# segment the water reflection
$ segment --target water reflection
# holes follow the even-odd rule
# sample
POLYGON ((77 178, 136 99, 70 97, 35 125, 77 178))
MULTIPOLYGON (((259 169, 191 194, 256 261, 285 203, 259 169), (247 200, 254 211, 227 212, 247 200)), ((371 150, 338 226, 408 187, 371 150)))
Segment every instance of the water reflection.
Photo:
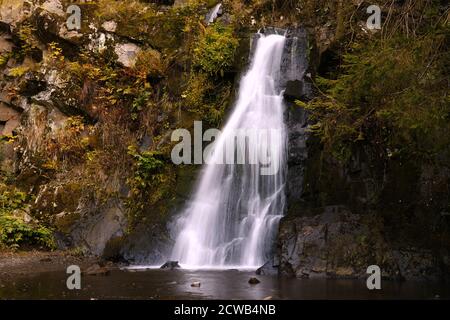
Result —
POLYGON ((256 276, 261 282, 255 286, 248 283, 249 278, 255 276, 253 272, 233 270, 220 271, 214 270, 207 271, 177 270, 172 271, 158 270, 136 271, 138 270, 122 271, 113 271, 109 276, 82 276, 82 290, 71 291, 66 288, 66 272, 51 272, 22 277, 18 279, 13 278, 0 284, 0 299, 151 299, 263 299, 270 296, 274 299, 432 299, 437 297, 445 299, 450 298, 450 288, 445 284, 421 282, 406 282, 402 283, 386 281, 382 281, 382 290, 369 291, 366 287, 365 280, 331 280, 309 279, 304 280, 271 276, 256 276), (191 287, 193 282, 201 282, 200 287, 191 287))

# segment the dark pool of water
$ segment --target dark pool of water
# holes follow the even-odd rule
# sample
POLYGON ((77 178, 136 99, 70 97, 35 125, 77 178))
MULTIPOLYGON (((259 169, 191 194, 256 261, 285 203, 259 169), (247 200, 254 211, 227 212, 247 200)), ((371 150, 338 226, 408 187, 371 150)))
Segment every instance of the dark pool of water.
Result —
POLYGON ((256 276, 261 282, 255 286, 248 283, 249 278, 255 276, 253 272, 232 270, 224 271, 196 271, 180 270, 168 271, 164 270, 128 271, 117 270, 112 272, 107 276, 82 276, 82 290, 67 290, 66 281, 68 275, 63 272, 51 272, 36 274, 15 279, 0 283, 0 299, 154 299, 263 299, 270 296, 274 299, 433 299, 437 298, 450 299, 450 287, 445 284, 421 282, 400 282, 382 281, 382 289, 370 291, 366 288, 365 280, 327 280, 282 278, 275 276, 256 276), (192 282, 201 282, 201 287, 191 287, 192 282))

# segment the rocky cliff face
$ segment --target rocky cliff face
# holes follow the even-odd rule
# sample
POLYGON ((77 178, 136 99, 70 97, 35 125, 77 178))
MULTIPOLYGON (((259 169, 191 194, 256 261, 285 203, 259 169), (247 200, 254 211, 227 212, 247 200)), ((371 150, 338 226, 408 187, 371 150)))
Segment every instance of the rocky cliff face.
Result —
MULTIPOLYGON (((375 145, 362 141, 353 143, 350 158, 345 161, 336 158, 311 131, 314 124, 307 111, 292 102, 297 99, 307 103, 315 95, 324 95, 318 89, 317 80, 314 86, 310 84, 311 78, 328 76, 339 69, 339 56, 343 50, 339 24, 343 22, 339 14, 347 15, 350 11, 358 19, 359 10, 350 4, 334 18, 332 14, 325 15, 303 16, 311 23, 307 28, 309 36, 294 33, 294 37, 301 39, 296 59, 304 68, 288 75, 285 95, 288 106, 287 120, 289 135, 288 174, 287 185, 288 206, 286 217, 281 221, 278 242, 278 252, 272 264, 276 266, 282 274, 304 278, 313 277, 366 277, 366 268, 374 264, 380 266, 384 277, 392 279, 448 279, 450 268, 449 259, 450 255, 449 246, 448 193, 449 176, 446 166, 432 169, 433 165, 418 162, 413 158, 399 158, 388 156, 375 145)), ((370 37, 364 29, 364 19, 357 24, 362 28, 351 35, 362 38, 370 37)), ((396 11, 403 10, 400 4, 396 11)))
POLYGON ((430 248, 411 245, 398 240, 396 245, 386 239, 386 233, 389 229, 383 224, 381 219, 375 214, 353 214, 346 207, 329 206, 311 211, 304 211, 301 217, 288 217, 283 220, 280 226, 279 245, 280 262, 279 269, 282 274, 304 278, 328 277, 333 278, 363 278, 367 277, 366 271, 369 265, 378 265, 381 269, 383 278, 394 280, 425 280, 434 281, 447 278, 447 259, 445 255, 440 256, 430 248))
MULTIPOLYGON (((193 39, 184 36, 183 28, 198 28, 190 35, 200 37, 197 21, 201 21, 210 8, 201 3, 191 5, 181 1, 161 1, 152 5, 134 1, 88 1, 78 4, 81 11, 80 29, 68 30, 67 19, 72 15, 66 11, 72 2, 58 0, 38 1, 1 0, 0 5, 0 150, 1 176, 7 187, 19 187, 28 194, 31 214, 44 224, 54 230, 57 246, 62 249, 76 248, 88 254, 101 255, 115 259, 124 259, 149 262, 159 258, 155 243, 169 241, 165 225, 173 207, 187 195, 186 187, 192 180, 183 178, 190 169, 175 168, 167 157, 172 129, 179 127, 191 128, 194 117, 182 97, 188 81, 194 78, 191 65, 193 39)), ((228 89, 234 78, 230 77, 219 81, 228 89)), ((216 96, 225 104, 228 91, 216 96)), ((200 77, 207 87, 208 76, 200 77)))

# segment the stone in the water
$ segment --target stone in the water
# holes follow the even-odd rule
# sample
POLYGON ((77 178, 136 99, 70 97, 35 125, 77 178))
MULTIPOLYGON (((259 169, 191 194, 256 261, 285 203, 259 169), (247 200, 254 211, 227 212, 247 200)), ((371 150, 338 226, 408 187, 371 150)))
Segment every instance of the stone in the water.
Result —
POLYGON ((201 283, 199 282, 195 282, 191 284, 191 287, 200 287, 201 285, 201 283))
POLYGON ((278 273, 278 268, 273 265, 273 261, 269 261, 264 264, 264 265, 257 269, 255 273, 258 275, 277 275, 278 273))
POLYGON ((256 278, 250 278, 248 282, 250 284, 258 284, 261 282, 256 278))
POLYGON ((95 275, 93 276, 102 275, 104 276, 109 274, 110 272, 110 270, 108 268, 100 266, 99 264, 95 264, 91 266, 85 271, 85 274, 90 275, 95 275))
POLYGON ((172 270, 177 268, 181 268, 179 264, 178 265, 178 261, 169 261, 167 262, 160 267, 162 269, 168 269, 172 270))

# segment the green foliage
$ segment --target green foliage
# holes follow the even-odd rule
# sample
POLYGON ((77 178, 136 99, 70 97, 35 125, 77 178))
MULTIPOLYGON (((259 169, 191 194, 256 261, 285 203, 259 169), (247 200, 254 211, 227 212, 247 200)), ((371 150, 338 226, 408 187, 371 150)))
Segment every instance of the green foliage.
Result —
POLYGON ((0 138, 0 142, 6 143, 10 143, 14 142, 14 141, 16 137, 17 136, 9 135, 1 135, 0 138))
POLYGON ((185 103, 191 108, 195 109, 200 108, 204 104, 204 100, 206 96, 207 92, 213 88, 213 86, 207 75, 203 73, 193 73, 189 79, 188 86, 181 97, 185 99, 185 103))
POLYGON ((16 213, 25 208, 28 200, 29 202, 29 196, 23 192, 17 190, 13 188, 1 185, 0 192, 0 245, 4 245, 11 248, 17 248, 24 245, 37 245, 46 247, 50 249, 55 248, 55 244, 52 231, 46 227, 32 223, 26 223, 20 215, 16 213))
POLYGON ((0 68, 6 65, 9 60, 12 57, 12 53, 7 52, 0 55, 0 68))
POLYGON ((28 23, 24 23, 19 26, 19 27, 17 31, 18 37, 20 41, 20 51, 16 53, 18 58, 22 58, 29 54, 36 46, 36 45, 35 41, 33 37, 33 33, 35 32, 35 28, 30 24, 28 23))
POLYGON ((133 0, 129 1, 111 0, 99 0, 99 10, 97 11, 97 15, 100 19, 105 20, 112 20, 117 21, 120 23, 128 21, 129 23, 135 25, 138 29, 139 25, 133 23, 138 23, 142 24, 148 19, 156 14, 155 8, 149 4, 145 4, 139 1, 133 0))
POLYGON ((21 66, 17 67, 10 69, 9 74, 9 76, 14 77, 21 77, 23 75, 28 71, 29 71, 29 68, 24 66, 21 66))
POLYGON ((153 151, 148 151, 140 153, 131 145, 129 148, 129 153, 134 159, 136 168, 134 178, 134 185, 140 189, 149 187, 160 181, 161 176, 158 174, 165 164, 163 160, 163 156, 161 153, 153 151))
POLYGON ((431 160, 439 153, 450 151, 449 125, 450 107, 448 95, 449 59, 448 42, 450 35, 448 27, 444 30, 439 28, 429 31, 424 36, 406 37, 401 34, 397 34, 388 39, 372 39, 366 42, 362 41, 357 42, 342 56, 343 62, 340 70, 335 79, 317 78, 316 85, 321 95, 308 103, 297 103, 310 111, 316 123, 311 129, 320 137, 327 148, 338 158, 345 161, 351 153, 352 147, 359 142, 368 144, 386 157, 403 154, 431 160))
POLYGON ((63 53, 62 48, 57 45, 59 44, 55 42, 51 42, 48 46, 49 54, 51 61, 56 67, 62 68, 62 67, 64 63, 64 57, 63 53))
MULTIPOLYGON (((9 189, 3 190, 0 194, 0 212, 5 212, 15 210, 24 207, 26 203, 27 199, 27 194, 23 192, 8 188, 9 189)), ((5 188, 3 185, 1 187, 5 188)))
POLYGON ((138 94, 133 101, 132 106, 132 112, 131 116, 134 121, 138 118, 138 113, 143 110, 149 101, 150 96, 151 98, 151 93, 146 90, 139 92, 139 96, 138 94))
POLYGON ((218 81, 213 79, 205 73, 197 73, 193 72, 191 75, 186 88, 182 95, 184 105, 186 106, 188 110, 200 116, 202 120, 207 121, 210 125, 219 126, 224 116, 225 110, 229 103, 229 99, 231 94, 231 85, 224 81, 218 81))
POLYGON ((190 36, 189 32, 185 35, 184 31, 186 27, 197 25, 205 11, 202 7, 202 1, 190 1, 182 6, 171 7, 162 14, 158 9, 156 5, 152 3, 144 3, 136 0, 130 1, 100 0, 99 3, 97 14, 101 21, 113 20, 118 23, 116 32, 120 35, 136 39, 148 44, 152 47, 157 49, 162 48, 178 51, 183 44, 183 39, 190 36))
POLYGON ((40 245, 51 249, 55 248, 55 242, 51 230, 45 227, 41 226, 34 227, 24 222, 20 218, 8 215, 0 214, 0 243, 13 248, 19 247, 25 244, 28 245, 40 245))
POLYGON ((211 75, 223 75, 227 68, 231 67, 233 65, 235 53, 238 45, 238 39, 234 36, 232 28, 223 26, 219 23, 216 23, 205 30, 198 42, 198 44, 194 51, 193 61, 194 65, 203 71, 211 75))
POLYGON ((164 219, 168 209, 167 199, 170 198, 174 191, 175 176, 173 166, 169 164, 162 153, 154 151, 138 152, 135 146, 128 146, 128 152, 132 157, 134 161, 134 175, 127 181, 131 188, 131 196, 127 201, 127 206, 129 210, 129 222, 130 229, 138 221, 147 217, 144 213, 151 208, 152 216, 152 221, 156 221, 159 219, 164 219))

